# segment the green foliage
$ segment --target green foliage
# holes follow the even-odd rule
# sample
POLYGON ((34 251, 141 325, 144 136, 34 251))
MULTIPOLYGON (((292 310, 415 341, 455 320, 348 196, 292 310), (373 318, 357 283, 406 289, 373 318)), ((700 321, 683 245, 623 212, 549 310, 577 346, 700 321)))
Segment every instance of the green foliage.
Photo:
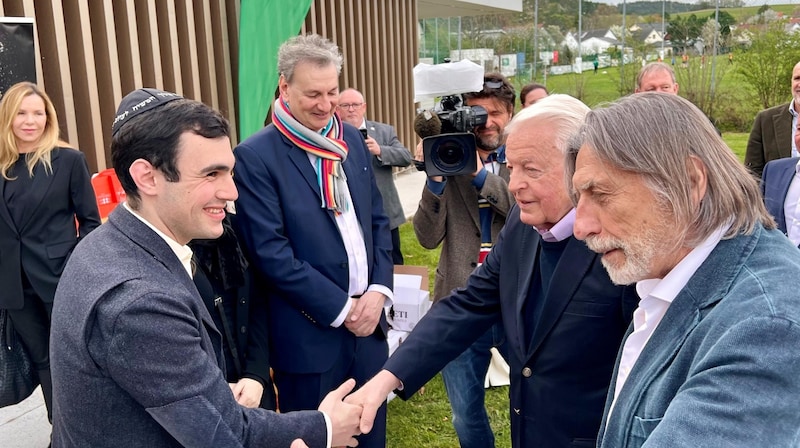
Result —
POLYGON ((790 95, 790 83, 792 68, 800 58, 800 35, 785 32, 782 24, 775 24, 765 28, 765 30, 753 37, 751 46, 747 49, 739 51, 735 55, 737 71, 748 84, 754 89, 760 105, 764 108, 768 108, 786 101, 790 95))

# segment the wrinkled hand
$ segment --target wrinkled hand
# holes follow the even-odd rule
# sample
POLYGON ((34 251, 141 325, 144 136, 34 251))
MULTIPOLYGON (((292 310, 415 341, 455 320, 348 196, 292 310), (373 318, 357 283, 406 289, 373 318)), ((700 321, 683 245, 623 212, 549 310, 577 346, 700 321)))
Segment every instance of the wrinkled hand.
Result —
POLYGON ((381 150, 380 146, 376 140, 370 136, 367 136, 365 140, 367 146, 369 151, 372 155, 379 156, 381 155, 381 150))
POLYGON ((360 418, 362 411, 362 406, 355 404, 347 403, 342 400, 352 391, 355 385, 355 380, 349 379, 335 390, 327 394, 319 406, 318 410, 327 414, 331 420, 332 432, 332 437, 331 446, 335 447, 342 446, 348 446, 353 447, 357 446, 357 442, 354 437, 361 434, 359 428, 360 418))
POLYGON ((295 439, 290 446, 290 448, 308 448, 308 446, 300 439, 295 439))
POLYGON ((256 380, 248 378, 243 378, 234 384, 230 384, 234 397, 240 405, 250 408, 254 408, 259 407, 264 389, 262 384, 256 380))
POLYGON ((401 382, 396 376, 387 370, 381 370, 378 374, 365 384, 358 390, 345 398, 345 402, 355 404, 363 407, 360 425, 360 431, 365 434, 370 432, 373 426, 376 414, 381 405, 385 402, 389 393, 400 386, 401 382))
POLYGON ((355 299, 348 315, 345 321, 345 325, 347 329, 357 336, 362 337, 370 336, 375 330, 379 322, 383 308, 386 296, 379 292, 375 291, 368 291, 362 295, 359 299, 355 299))

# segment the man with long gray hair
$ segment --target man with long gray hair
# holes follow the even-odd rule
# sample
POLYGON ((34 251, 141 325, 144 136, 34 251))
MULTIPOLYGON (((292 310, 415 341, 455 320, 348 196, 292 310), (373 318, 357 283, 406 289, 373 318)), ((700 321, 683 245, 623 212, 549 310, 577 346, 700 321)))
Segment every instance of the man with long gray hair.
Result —
POLYGON ((695 106, 674 94, 644 93, 623 98, 610 106, 589 112, 579 137, 572 144, 567 156, 567 178, 571 178, 576 209, 575 235, 598 253, 615 284, 635 284, 640 301, 618 357, 605 408, 598 447, 632 447, 713 446, 718 447, 795 446, 800 436, 800 375, 800 324, 800 294, 791 279, 800 278, 800 253, 775 227, 760 198, 759 186, 695 106))

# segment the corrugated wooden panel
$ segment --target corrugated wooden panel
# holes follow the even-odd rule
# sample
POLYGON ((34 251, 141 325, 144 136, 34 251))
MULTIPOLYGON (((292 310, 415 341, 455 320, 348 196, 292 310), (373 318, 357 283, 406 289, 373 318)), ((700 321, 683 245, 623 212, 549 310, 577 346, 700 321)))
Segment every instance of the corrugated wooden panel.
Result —
MULTIPOLYGON (((53 99, 59 116, 62 138, 84 151, 93 172, 110 166, 110 125, 120 99, 131 90, 142 87, 157 87, 202 101, 220 110, 231 122, 235 134, 237 114, 238 43, 240 0, 0 0, 0 15, 31 17, 35 19, 37 50, 37 73, 40 84, 53 99)), ((414 110, 411 74, 417 59, 416 0, 314 0, 302 31, 322 34, 339 44, 346 59, 340 82, 341 88, 354 87, 365 93, 370 118, 394 125, 402 141, 411 148, 416 142, 411 126, 414 110)))
POLYGON ((368 104, 367 118, 394 125, 401 141, 411 149, 417 144, 412 125, 415 109, 413 98, 412 70, 417 61, 416 0, 314 0, 301 32, 306 33, 317 33, 327 37, 339 45, 345 58, 340 83, 342 89, 352 87, 362 91, 368 104))

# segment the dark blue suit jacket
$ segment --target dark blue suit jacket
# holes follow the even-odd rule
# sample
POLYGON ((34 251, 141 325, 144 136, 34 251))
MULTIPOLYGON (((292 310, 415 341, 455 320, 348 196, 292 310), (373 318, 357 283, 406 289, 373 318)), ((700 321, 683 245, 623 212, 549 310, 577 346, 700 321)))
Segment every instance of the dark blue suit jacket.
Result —
MULTIPOLYGON (((289 373, 321 373, 329 370, 341 352, 340 346, 354 336, 343 325, 338 328, 330 327, 348 300, 349 271, 347 254, 332 211, 322 208, 320 193, 315 172, 306 152, 294 145, 273 126, 269 125, 237 146, 234 152, 236 158, 235 179, 240 195, 236 202, 240 237, 253 265, 257 283, 256 292, 268 301, 271 361, 274 368, 289 373)), ((369 284, 379 284, 392 288, 393 270, 389 224, 374 177, 363 137, 355 127, 345 124, 344 137, 350 152, 343 165, 352 200, 364 236, 369 268, 369 284)), ((384 339, 388 328, 385 317, 381 316, 379 332, 384 339)))
POLYGON ((571 446, 593 447, 600 424, 606 394, 618 349, 638 300, 633 288, 614 286, 600 262, 599 256, 588 249, 584 243, 571 237, 553 276, 538 326, 530 331, 524 328, 523 306, 527 298, 541 237, 535 229, 521 222, 518 208, 514 205, 496 244, 484 263, 469 278, 466 286, 437 302, 385 365, 404 383, 403 397, 414 392, 498 320, 502 319, 509 344, 511 434, 513 447, 561 448, 571 446))
POLYGON ((787 233, 786 222, 786 217, 784 211, 784 204, 789 187, 795 175, 795 167, 798 162, 798 158, 785 158, 775 160, 770 162, 765 165, 762 176, 761 188, 767 210, 775 218, 779 230, 785 234, 787 233))

